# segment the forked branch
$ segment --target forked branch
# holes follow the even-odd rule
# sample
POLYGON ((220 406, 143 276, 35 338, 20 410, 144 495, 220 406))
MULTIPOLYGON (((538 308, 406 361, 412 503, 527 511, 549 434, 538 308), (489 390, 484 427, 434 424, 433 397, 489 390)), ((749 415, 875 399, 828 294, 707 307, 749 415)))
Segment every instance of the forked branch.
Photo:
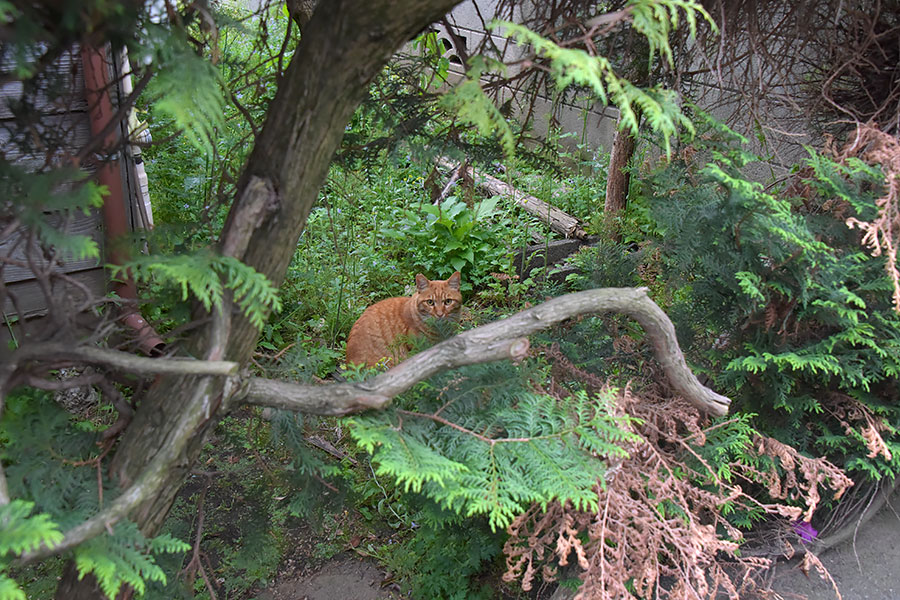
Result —
POLYGON ((528 348, 527 336, 570 318, 591 313, 616 312, 632 317, 642 326, 673 389, 699 410, 718 416, 726 414, 730 403, 729 399, 703 386, 689 369, 678 345, 673 325, 664 312, 648 297, 646 288, 603 288, 564 295, 501 320, 462 333, 408 359, 388 371, 361 382, 322 385, 293 383, 259 378, 249 378, 243 402, 314 414, 342 415, 367 409, 382 409, 392 398, 438 372, 460 366, 510 358, 522 359, 528 348))
MULTIPOLYGON (((70 358, 78 357, 85 362, 97 362, 142 373, 158 365, 158 372, 172 372, 173 364, 178 369, 190 368, 190 373, 214 379, 217 374, 227 376, 225 389, 220 397, 229 398, 228 404, 242 402, 319 415, 340 415, 385 407, 393 397, 441 371, 466 365, 504 359, 520 360, 526 356, 529 346, 527 336, 570 318, 593 313, 614 312, 630 316, 642 326, 674 390, 699 410, 718 416, 727 412, 731 400, 703 386, 688 368, 677 342, 673 325, 664 312, 648 297, 646 288, 603 288, 564 295, 495 322, 466 331, 408 359, 388 371, 361 382, 332 384, 302 384, 252 377, 240 383, 233 363, 209 361, 172 361, 164 359, 138 359, 134 362, 123 361, 128 355, 114 351, 90 352, 85 349, 71 349, 65 354, 70 358)), ((142 502, 157 492, 165 473, 178 460, 181 450, 202 422, 209 419, 210 393, 206 386, 200 385, 196 393, 202 401, 188 403, 177 427, 169 434, 170 444, 150 462, 141 474, 109 507, 66 533, 62 542, 54 547, 41 546, 20 556, 16 564, 22 565, 71 548, 99 534, 124 517, 142 502)), ((62 348, 46 345, 43 349, 63 352, 62 348)), ((0 502, 6 491, 0 488, 0 502)))

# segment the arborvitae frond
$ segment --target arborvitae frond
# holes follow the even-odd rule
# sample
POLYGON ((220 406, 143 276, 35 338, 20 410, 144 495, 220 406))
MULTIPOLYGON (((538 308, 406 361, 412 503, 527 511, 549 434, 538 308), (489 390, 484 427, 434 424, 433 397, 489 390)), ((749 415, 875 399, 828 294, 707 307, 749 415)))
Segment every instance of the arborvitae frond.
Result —
POLYGON ((18 586, 16 582, 5 575, 0 570, 0 600, 28 600, 23 590, 18 586))
POLYGON ((54 248, 57 254, 64 260, 71 257, 77 260, 89 258, 99 258, 99 246, 90 236, 66 233, 61 225, 75 212, 89 213, 90 209, 102 206, 105 188, 94 183, 85 181, 87 174, 77 169, 67 168, 56 169, 45 173, 31 173, 0 159, 0 209, 6 208, 30 231, 34 232, 45 246, 54 248))
POLYGON ((94 574, 102 591, 108 598, 113 599, 124 584, 132 586, 140 597, 146 589, 146 581, 166 582, 166 575, 151 557, 153 553, 174 553, 185 552, 190 549, 190 545, 165 535, 148 542, 141 534, 134 523, 127 521, 122 521, 115 526, 113 535, 105 535, 94 538, 76 548, 74 554, 75 562, 80 578, 89 573, 94 574))
POLYGON ((376 455, 377 473, 394 477, 398 486, 403 486, 406 491, 421 492, 424 482, 433 481, 442 486, 447 482, 455 480, 467 468, 462 463, 451 460, 436 452, 425 443, 403 435, 400 427, 389 419, 358 419, 354 418, 349 420, 353 437, 358 445, 370 453, 376 455))
POLYGON ((440 106, 454 114, 463 122, 475 126, 482 135, 489 137, 498 134, 506 157, 511 157, 515 151, 515 139, 511 128, 493 102, 485 94, 479 82, 479 78, 485 67, 483 57, 473 57, 473 66, 467 74, 466 78, 440 99, 440 106))
POLYGON ((280 311, 281 302, 277 294, 277 290, 265 276, 232 257, 217 255, 203 249, 193 254, 166 256, 138 256, 124 264, 109 266, 115 276, 131 275, 137 281, 147 281, 154 279, 181 287, 182 299, 187 301, 189 294, 194 295, 208 311, 221 305, 225 288, 234 291, 235 300, 244 314, 256 327, 261 328, 269 311, 280 311))
POLYGON ((178 127, 184 130, 189 141, 202 152, 212 154, 218 130, 223 127, 225 102, 220 83, 220 75, 211 62, 197 55, 181 32, 173 32, 163 27, 147 24, 147 42, 152 47, 149 56, 160 68, 149 89, 150 95, 156 98, 155 108, 173 117, 178 127))
MULTIPOLYGON (((584 87, 592 91, 603 104, 613 104, 619 109, 622 129, 628 128, 635 135, 638 131, 638 119, 635 106, 640 108, 652 130, 662 135, 666 146, 666 153, 670 154, 670 139, 682 128, 693 134, 693 123, 682 111, 673 92, 659 88, 642 89, 616 74, 609 59, 603 56, 592 56, 585 51, 574 48, 563 48, 521 25, 504 21, 493 22, 491 28, 503 27, 505 35, 513 38, 521 44, 532 45, 536 55, 546 57, 550 62, 551 73, 558 88, 562 90, 572 85, 584 87)), ((653 12, 651 7, 650 13, 643 13, 642 25, 650 32, 660 33, 650 41, 654 50, 671 53, 666 42, 664 46, 659 46, 662 33, 658 29, 658 22, 649 16, 653 12)), ((683 5, 697 7, 692 2, 683 5)), ((645 5, 649 7, 656 2, 649 2, 645 5)))
POLYGON ((658 234, 669 294, 686 296, 669 314, 683 313, 679 320, 704 344, 699 361, 710 361, 720 389, 732 388, 745 407, 758 412, 766 432, 809 452, 824 454, 846 467, 887 474, 900 472, 900 459, 892 452, 879 451, 895 443, 900 416, 894 397, 900 365, 900 320, 890 308, 891 283, 884 273, 884 258, 870 256, 860 248, 858 235, 846 227, 847 218, 872 218, 884 175, 859 161, 836 162, 815 152, 801 164, 790 186, 766 188, 741 174, 754 157, 739 146, 747 141, 709 121, 707 130, 693 141, 697 163, 669 162, 660 173, 645 178, 649 218, 658 234), (877 401, 887 405, 886 412, 873 412, 877 401), (869 440, 853 433, 866 430, 869 440))
POLYGON ((705 9, 701 5, 691 1, 673 0, 632 0, 625 6, 631 17, 631 25, 648 40, 650 51, 650 61, 658 53, 667 60, 668 65, 673 66, 673 56, 669 42, 670 34, 678 27, 679 19, 679 8, 683 13, 689 27, 690 36, 695 38, 696 34, 698 16, 705 20, 715 33, 717 26, 705 9))
MULTIPOLYGON (((9 395, 0 425, 0 438, 4 443, 1 459, 10 463, 5 469, 11 495, 29 500, 16 500, 0 508, 0 555, 32 550, 42 543, 52 546, 63 539, 59 529, 68 529, 96 513, 99 508, 96 470, 88 466, 73 466, 71 462, 82 461, 96 451, 96 434, 79 431, 70 423, 74 418, 53 402, 49 393, 22 388, 9 395), (42 514, 27 517, 36 505, 42 514)), ((141 593, 147 580, 163 580, 164 576, 149 554, 164 552, 185 552, 190 546, 166 535, 147 542, 131 522, 121 522, 115 525, 115 536, 103 535, 79 546, 74 553, 79 573, 95 572, 104 592, 112 599, 123 583, 130 584, 141 593)), ((116 491, 105 487, 103 491, 108 497, 116 491)), ((0 586, 5 585, 0 574, 0 586)))
POLYGON ((503 528, 532 503, 569 502, 585 511, 596 507, 595 485, 602 480, 606 457, 625 456, 622 446, 634 440, 627 420, 611 415, 608 396, 578 392, 562 400, 533 390, 526 370, 504 363, 468 367, 433 379, 398 401, 398 405, 416 409, 357 416, 349 420, 351 433, 359 445, 372 454, 379 473, 392 476, 404 489, 422 493, 445 508, 465 516, 485 514, 492 529, 503 528))
MULTIPOLYGON (((70 462, 82 461, 97 453, 96 434, 77 431, 71 422, 74 418, 55 403, 48 393, 25 389, 20 389, 8 396, 0 426, 0 439, 5 440, 1 459, 10 462, 5 469, 12 496, 34 501, 39 510, 48 514, 65 530, 97 511, 98 505, 96 474, 90 467, 75 467, 70 462), (48 482, 53 482, 53 486, 48 488, 48 482)), ((104 489, 105 493, 115 493, 110 489, 104 489)))
POLYGON ((42 513, 29 517, 34 507, 34 503, 20 500, 14 500, 7 504, 0 507, 0 556, 9 553, 17 554, 36 549, 43 543, 52 548, 63 539, 63 535, 60 531, 57 524, 52 521, 49 515, 42 513))

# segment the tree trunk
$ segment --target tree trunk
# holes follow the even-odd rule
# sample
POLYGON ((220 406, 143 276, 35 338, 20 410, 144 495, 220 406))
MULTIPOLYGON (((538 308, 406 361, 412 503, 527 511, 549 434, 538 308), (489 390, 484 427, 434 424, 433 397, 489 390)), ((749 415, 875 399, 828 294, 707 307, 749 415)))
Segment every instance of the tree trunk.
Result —
MULTIPOLYGON (((615 220, 626 207, 628 189, 630 182, 630 176, 625 169, 634 154, 636 143, 635 136, 629 131, 617 128, 615 135, 611 152, 607 180, 606 195, 604 207, 604 218, 608 225, 609 236, 613 241, 620 242, 621 236, 615 220)), ((638 112, 638 121, 640 116, 638 112)))
MULTIPOLYGON (((245 262, 280 286, 310 210, 327 175, 330 161, 341 140, 347 122, 366 92, 367 86, 399 46, 424 27, 438 19, 461 0, 334 0, 320 3, 307 26, 270 108, 263 128, 240 181, 235 200, 220 239, 220 250, 245 262)), ((124 434, 110 469, 123 489, 136 480, 155 456, 171 453, 170 467, 154 485, 154 491, 129 516, 148 537, 157 534, 177 493, 201 451, 207 435, 227 411, 233 391, 222 377, 161 375, 151 387, 124 434)), ((225 357, 244 364, 251 354, 259 333, 248 321, 226 308, 192 341, 191 354, 217 360, 225 357)), ((76 570, 68 567, 58 588, 66 599, 98 598, 93 577, 78 581, 76 570)))
MULTIPOLYGON (((621 117, 618 123, 611 151, 604 209, 604 216, 609 237, 616 242, 622 240, 617 218, 626 207, 630 176, 625 170, 634 155, 636 144, 636 132, 621 129, 621 117)), ((632 29, 628 29, 624 60, 626 67, 624 75, 637 86, 645 86, 649 84, 649 48, 645 39, 632 29)), ((638 106, 633 106, 636 123, 640 124, 642 113, 638 106)))

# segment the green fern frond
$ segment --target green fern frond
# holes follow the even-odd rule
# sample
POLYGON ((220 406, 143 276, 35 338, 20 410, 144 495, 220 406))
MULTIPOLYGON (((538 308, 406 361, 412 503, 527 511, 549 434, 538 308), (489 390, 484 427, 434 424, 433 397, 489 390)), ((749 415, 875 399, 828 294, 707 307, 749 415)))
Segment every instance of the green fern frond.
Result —
POLYGON ((42 544, 52 548, 64 538, 58 525, 52 521, 49 515, 42 513, 29 517, 34 507, 34 503, 20 500, 15 500, 0 507, 0 556, 9 553, 19 554, 39 548, 42 544))
POLYGON ((114 276, 123 277, 129 275, 139 282, 153 279, 177 286, 181 289, 183 301, 192 295, 208 310, 221 307, 225 289, 232 290, 237 304, 254 326, 261 329, 269 311, 280 311, 281 303, 277 290, 264 275, 232 257, 222 256, 204 250, 192 254, 172 256, 137 256, 123 265, 107 265, 114 276))
POLYGON ((182 552, 186 552, 191 549, 191 546, 185 542, 174 537, 168 534, 162 534, 149 540, 148 550, 152 554, 173 554, 182 552))
POLYGON ((15 581, 4 574, 0 570, 0 600, 28 600, 24 592, 15 581))

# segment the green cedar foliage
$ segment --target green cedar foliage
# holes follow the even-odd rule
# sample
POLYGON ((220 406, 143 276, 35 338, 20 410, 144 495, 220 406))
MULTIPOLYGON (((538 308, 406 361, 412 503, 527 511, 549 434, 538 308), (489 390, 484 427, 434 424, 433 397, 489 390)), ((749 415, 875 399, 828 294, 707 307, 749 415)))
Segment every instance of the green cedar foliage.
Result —
POLYGON ((191 254, 162 256, 139 256, 121 265, 110 265, 113 276, 123 276, 127 273, 137 282, 155 280, 180 287, 183 301, 187 300, 190 293, 196 297, 207 311, 221 307, 224 291, 229 290, 233 293, 235 301, 247 318, 258 328, 262 328, 268 311, 280 312, 281 304, 277 290, 265 276, 232 257, 216 255, 206 249, 191 254))
POLYGON ((512 157, 515 151, 516 142, 511 128, 500 111, 485 93, 480 83, 480 77, 487 69, 487 60, 481 56, 476 56, 471 59, 472 66, 466 74, 466 78, 450 91, 443 95, 440 101, 440 106, 457 117, 461 121, 475 127, 482 136, 489 137, 498 134, 504 153, 508 157, 512 157))
POLYGON ((483 519, 463 519, 454 515, 438 523, 427 521, 419 523, 410 539, 387 549, 386 564, 393 572, 408 576, 402 582, 405 588, 409 588, 414 598, 442 598, 450 600, 477 600, 495 597, 496 591, 488 585, 478 586, 473 577, 484 570, 486 564, 501 553, 505 533, 490 531, 483 519))
POLYGON ((137 63, 143 60, 154 63, 158 68, 149 90, 147 100, 154 102, 155 109, 174 119, 176 126, 182 130, 191 144, 204 153, 212 156, 220 132, 224 126, 224 113, 225 103, 220 72, 210 61, 200 55, 192 48, 184 31, 148 23, 145 28, 145 38, 142 45, 131 49, 131 60, 137 63))
POLYGON ((883 180, 881 171, 854 159, 841 164, 811 150, 789 183, 768 187, 744 177, 743 170, 757 158, 741 148, 746 140, 708 118, 703 142, 682 156, 695 156, 707 164, 698 170, 695 162, 675 159, 645 179, 644 197, 637 201, 634 213, 651 233, 672 304, 669 311, 685 341, 695 360, 705 361, 717 387, 735 399, 736 408, 760 414, 756 423, 761 431, 791 445, 874 479, 900 472, 900 397, 900 317, 891 310, 891 285, 885 274, 883 257, 873 257, 859 245, 859 233, 846 228, 845 218, 871 219, 883 180))
POLYGON ((90 236, 65 233, 64 226, 77 213, 90 214, 91 209, 99 208, 103 203, 102 197, 106 192, 105 187, 83 180, 88 176, 85 172, 70 168, 62 168, 43 173, 32 173, 3 159, 0 164, 0 211, 18 219, 27 230, 34 233, 39 241, 47 248, 53 248, 62 260, 73 259, 99 258, 99 246, 90 236))
POLYGON ((5 574, 7 555, 13 555, 36 549, 43 544, 53 547, 62 540, 63 536, 58 527, 46 513, 31 515, 35 503, 21 500, 14 500, 8 504, 0 507, 0 600, 26 600, 25 593, 14 580, 5 574))
POLYGON ((152 555, 162 553, 182 553, 190 550, 190 545, 165 534, 160 535, 150 540, 145 539, 133 522, 125 521, 117 524, 112 535, 98 536, 78 546, 74 552, 75 563, 80 578, 91 572, 97 578, 100 588, 109 599, 115 598, 123 585, 130 585, 140 597, 145 593, 147 581, 166 582, 166 575, 156 563, 152 555))
POLYGON ((328 462, 306 441, 304 433, 304 421, 308 418, 300 414, 287 411, 274 411, 271 423, 271 443, 277 448, 284 449, 291 460, 285 468, 284 476, 289 483, 292 490, 286 509, 290 515, 308 518, 314 516, 314 511, 321 510, 326 506, 323 498, 333 501, 339 500, 336 494, 328 496, 323 481, 335 478, 341 474, 341 467, 333 462, 328 462))
MULTIPOLYGON (((58 406, 47 393, 23 388, 7 396, 0 428, 0 438, 3 442, 1 458, 8 465, 5 470, 13 502, 0 509, 0 582, 0 589, 16 590, 13 580, 2 574, 4 562, 42 542, 52 545, 62 539, 61 531, 78 524, 100 510, 100 492, 97 488, 97 469, 89 462, 97 452, 95 427, 91 422, 78 420, 58 406), (35 509, 40 512, 32 517, 27 516, 35 509)), ((165 534, 149 540, 144 538, 132 522, 121 521, 111 526, 112 534, 97 537, 73 550, 79 574, 93 573, 105 594, 112 599, 123 584, 129 584, 142 595, 147 581, 165 581, 165 575, 153 559, 155 554, 187 551, 188 545, 165 534)), ((102 494, 107 500, 115 495, 116 489, 105 485, 102 494)), ((13 590, 10 598, 17 598, 13 590)))
POLYGON ((492 529, 504 528, 531 503, 569 502, 578 509, 596 510, 596 483, 603 480, 606 458, 626 456, 622 446, 633 438, 627 417, 614 416, 610 410, 611 393, 586 394, 583 390, 562 400, 537 390, 531 379, 541 372, 503 362, 469 367, 435 377, 394 403, 395 409, 349 418, 350 430, 358 445, 371 454, 378 474, 390 476, 408 492, 421 493, 445 509, 466 517, 485 514, 492 529))
MULTIPOLYGON (((554 81, 560 90, 575 86, 588 89, 604 104, 614 104, 620 112, 620 126, 637 135, 639 124, 639 113, 643 115, 652 131, 662 135, 667 155, 671 152, 670 140, 681 128, 693 134, 693 123, 681 110, 674 92, 658 86, 647 88, 638 87, 616 73, 609 58, 602 56, 593 56, 584 50, 562 47, 521 25, 509 22, 494 22, 492 28, 502 27, 505 35, 532 47, 536 56, 547 58, 554 81)), ((702 6, 691 1, 671 0, 633 0, 625 7, 631 17, 633 27, 649 41, 650 61, 659 53, 671 66, 673 59, 669 39, 670 34, 678 25, 680 12, 683 12, 691 35, 696 35, 697 19, 701 18, 714 28, 715 24, 702 6)))

